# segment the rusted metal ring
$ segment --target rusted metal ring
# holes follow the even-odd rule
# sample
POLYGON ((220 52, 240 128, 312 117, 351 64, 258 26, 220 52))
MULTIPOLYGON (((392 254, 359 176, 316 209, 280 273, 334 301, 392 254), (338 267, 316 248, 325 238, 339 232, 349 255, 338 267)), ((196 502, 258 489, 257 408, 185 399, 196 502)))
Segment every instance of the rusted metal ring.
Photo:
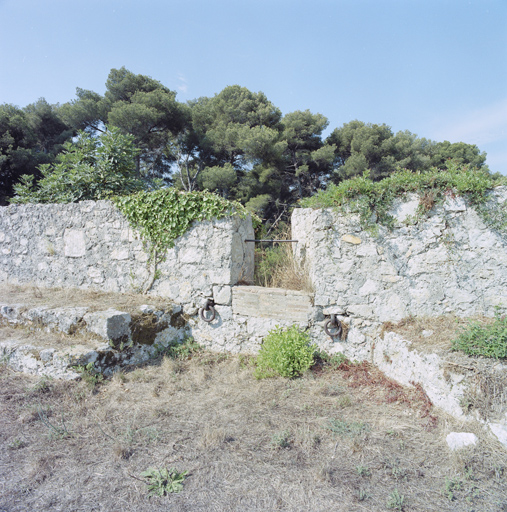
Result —
POLYGON ((214 307, 214 304, 212 300, 208 299, 206 302, 204 307, 199 310, 199 314, 201 319, 205 322, 209 323, 213 321, 215 319, 216 315, 216 311, 214 307), (209 311, 211 312, 211 316, 207 318, 205 315, 205 311, 209 311))
POLYGON ((341 337, 342 331, 342 327, 341 322, 337 319, 335 315, 331 315, 331 319, 326 322, 324 326, 324 331, 325 329, 326 334, 333 338, 334 337, 341 337), (329 328, 331 327, 333 328, 337 327, 337 331, 334 333, 332 333, 329 328))

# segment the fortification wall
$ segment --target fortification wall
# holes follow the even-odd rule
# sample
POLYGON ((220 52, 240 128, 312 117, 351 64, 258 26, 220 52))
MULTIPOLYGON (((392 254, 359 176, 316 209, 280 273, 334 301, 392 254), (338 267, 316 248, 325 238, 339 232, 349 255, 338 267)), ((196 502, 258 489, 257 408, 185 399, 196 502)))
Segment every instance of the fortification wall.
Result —
MULTIPOLYGON (((332 210, 295 209, 292 219, 292 238, 298 240, 294 248, 297 257, 305 262, 315 290, 311 293, 237 286, 240 282, 252 280, 255 245, 244 241, 255 237, 250 220, 230 217, 197 224, 178 240, 159 267, 151 292, 181 306, 188 319, 188 330, 197 342, 216 350, 255 352, 269 330, 278 325, 298 324, 308 329, 314 342, 329 353, 342 352, 357 360, 374 360, 373 348, 386 322, 396 322, 408 316, 427 317, 449 314, 462 316, 493 315, 496 308, 507 313, 507 237, 487 227, 479 215, 460 198, 448 197, 443 205, 434 207, 427 216, 414 222, 419 197, 412 196, 396 204, 392 211, 395 221, 392 231, 378 225, 378 233, 370 234, 362 229, 358 215, 342 214, 332 210), (342 336, 331 337, 325 333, 323 325, 335 313, 347 328, 342 336), (206 324, 197 313, 207 297, 215 302, 216 318, 206 324)), ((147 256, 141 241, 123 216, 107 201, 86 201, 78 204, 58 205, 25 205, 0 208, 0 281, 34 284, 45 287, 72 287, 124 292, 140 290, 150 279, 147 256)), ((507 201, 507 187, 499 187, 489 194, 488 208, 497 209, 507 201)))
MULTIPOLYGON (((340 351, 351 357, 363 360, 372 358, 372 348, 385 322, 396 322, 409 316, 424 317, 452 314, 463 317, 478 315, 494 316, 495 308, 507 313, 507 237, 487 227, 480 215, 461 198, 449 196, 443 205, 435 206, 426 217, 416 220, 416 211, 420 201, 418 196, 410 195, 406 200, 397 202, 391 212, 395 220, 392 231, 378 224, 378 233, 371 234, 363 230, 357 214, 342 214, 330 209, 295 209, 292 218, 292 238, 299 240, 295 248, 298 258, 304 260, 315 289, 313 339, 331 352, 340 351), (345 340, 332 340, 323 332, 322 325, 332 312, 350 328, 345 340)), ((507 187, 498 187, 489 194, 487 206, 490 210, 497 209, 507 201, 507 187)))
MULTIPOLYGON (((0 280, 12 283, 30 283, 43 287, 69 287, 117 292, 139 292, 151 279, 151 268, 142 241, 130 227, 125 217, 108 201, 84 201, 76 204, 21 205, 0 207, 0 280)), ((254 254, 253 244, 247 244, 243 241, 254 237, 251 220, 234 216, 196 224, 184 235, 178 239, 175 247, 167 251, 165 260, 158 265, 157 275, 150 292, 192 309, 205 297, 213 297, 217 304, 230 304, 231 287, 242 279, 250 280, 253 274, 254 254)))

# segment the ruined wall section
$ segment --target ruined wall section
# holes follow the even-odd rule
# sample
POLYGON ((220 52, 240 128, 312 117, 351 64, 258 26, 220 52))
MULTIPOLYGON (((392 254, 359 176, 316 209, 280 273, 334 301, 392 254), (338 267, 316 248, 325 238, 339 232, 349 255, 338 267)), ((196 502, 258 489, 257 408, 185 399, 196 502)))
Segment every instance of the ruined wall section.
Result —
MULTIPOLYGON (((72 287, 117 292, 138 292, 149 282, 151 270, 143 244, 126 219, 109 201, 84 201, 76 204, 57 204, 19 205, 0 208, 0 282, 29 283, 44 287, 72 287)), ((150 293, 168 298, 173 302, 186 305, 191 309, 205 297, 213 297, 218 304, 231 304, 231 287, 241 280, 251 279, 253 272, 253 244, 247 244, 243 241, 254 237, 251 220, 234 216, 194 224, 190 230, 176 241, 176 246, 168 251, 165 259, 158 267, 158 274, 150 293)))
MULTIPOLYGON (((292 218, 292 237, 298 240, 295 250, 299 258, 305 260, 315 291, 314 301, 318 325, 335 312, 350 327, 346 341, 331 340, 317 326, 311 330, 314 340, 332 351, 344 351, 348 356, 363 359, 371 358, 371 347, 384 322, 397 322, 409 316, 424 317, 452 314, 463 317, 478 315, 494 316, 495 308, 507 313, 507 236, 488 228, 478 213, 460 197, 448 197, 443 205, 435 206, 425 218, 415 219, 420 197, 411 195, 395 204, 392 211, 396 223, 391 231, 378 224, 378 233, 370 234, 361 227, 358 215, 350 214, 344 215, 330 209, 296 209, 292 218)), ((499 187, 489 194, 488 208, 497 209, 507 201, 507 187, 499 187)))

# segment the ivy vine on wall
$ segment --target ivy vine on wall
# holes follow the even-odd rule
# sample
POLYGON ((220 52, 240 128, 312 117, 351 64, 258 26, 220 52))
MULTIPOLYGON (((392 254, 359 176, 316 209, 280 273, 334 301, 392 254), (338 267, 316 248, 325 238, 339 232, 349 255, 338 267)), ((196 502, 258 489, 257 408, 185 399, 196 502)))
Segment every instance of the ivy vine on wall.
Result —
POLYGON ((238 202, 230 201, 209 192, 192 192, 186 193, 178 191, 174 188, 163 188, 152 192, 143 191, 132 195, 115 197, 112 201, 127 219, 132 228, 138 231, 142 240, 146 242, 146 248, 149 255, 148 264, 152 264, 153 268, 149 282, 143 288, 145 293, 152 287, 153 283, 158 277, 157 266, 165 257, 167 250, 175 245, 175 240, 190 229, 194 221, 202 221, 236 215, 245 218, 249 213, 247 209, 238 202))

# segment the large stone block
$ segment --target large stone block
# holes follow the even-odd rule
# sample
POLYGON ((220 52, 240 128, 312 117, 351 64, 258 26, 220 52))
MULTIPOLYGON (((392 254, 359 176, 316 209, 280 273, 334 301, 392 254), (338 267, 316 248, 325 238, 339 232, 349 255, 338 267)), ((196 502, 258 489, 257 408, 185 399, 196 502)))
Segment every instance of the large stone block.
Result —
POLYGON ((110 310, 84 314, 84 320, 86 324, 86 329, 91 332, 97 334, 103 338, 115 342, 128 341, 131 336, 130 326, 131 318, 130 314, 112 309, 108 309, 110 310))

